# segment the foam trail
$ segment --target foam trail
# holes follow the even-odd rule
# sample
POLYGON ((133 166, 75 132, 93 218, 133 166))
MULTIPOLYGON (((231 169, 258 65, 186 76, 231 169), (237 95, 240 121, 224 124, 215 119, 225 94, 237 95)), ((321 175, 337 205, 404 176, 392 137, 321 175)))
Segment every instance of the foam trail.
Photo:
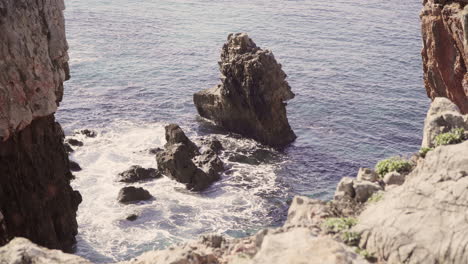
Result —
POLYGON ((150 249, 160 249, 177 242, 193 239, 203 233, 214 232, 237 236, 244 235, 246 230, 251 230, 271 224, 272 203, 268 200, 271 196, 284 197, 287 193, 278 183, 275 173, 276 165, 269 164, 251 165, 227 161, 228 156, 240 151, 245 153, 254 151, 257 147, 256 142, 219 136, 226 149, 222 157, 228 168, 222 179, 203 193, 188 192, 183 185, 166 177, 156 180, 132 185, 146 188, 156 199, 132 205, 121 205, 116 200, 118 192, 125 184, 116 181, 117 174, 134 165, 156 168, 157 164, 153 155, 147 149, 164 146, 164 124, 160 123, 140 125, 127 122, 117 122, 105 129, 99 130, 96 138, 77 137, 86 144, 75 151, 71 158, 80 163, 83 170, 76 173, 76 178, 73 182, 73 187, 81 192, 83 200, 78 213, 79 230, 77 250, 77 254, 98 262, 118 261, 128 259, 150 249), (124 219, 132 213, 138 214, 139 218, 132 223, 124 219))

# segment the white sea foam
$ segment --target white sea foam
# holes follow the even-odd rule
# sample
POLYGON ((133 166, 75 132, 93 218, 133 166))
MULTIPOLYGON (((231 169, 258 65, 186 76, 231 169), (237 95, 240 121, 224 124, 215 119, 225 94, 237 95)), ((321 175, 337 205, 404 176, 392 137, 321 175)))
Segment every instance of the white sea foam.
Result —
POLYGON ((270 164, 250 165, 227 161, 227 156, 240 147, 245 152, 255 149, 256 145, 253 141, 235 139, 224 136, 219 137, 227 149, 222 156, 228 168, 222 179, 207 190, 200 194, 187 191, 183 185, 166 177, 152 181, 134 184, 145 188, 156 198, 152 201, 129 205, 121 205, 116 200, 118 192, 125 184, 116 181, 118 173, 127 169, 132 165, 156 168, 157 164, 153 155, 147 149, 164 146, 164 124, 159 123, 140 125, 124 122, 117 122, 107 128, 99 131, 96 138, 77 137, 84 142, 84 146, 76 149, 71 158, 79 162, 83 170, 75 174, 77 179, 73 181, 73 187, 81 192, 83 199, 78 212, 79 231, 77 248, 78 254, 96 261, 103 261, 127 259, 149 249, 163 248, 169 244, 195 238, 199 235, 207 232, 226 233, 235 235, 246 229, 268 225, 270 209, 265 195, 282 190, 276 181, 275 166, 270 164), (131 222, 124 219, 133 212, 141 216, 135 221, 131 222))

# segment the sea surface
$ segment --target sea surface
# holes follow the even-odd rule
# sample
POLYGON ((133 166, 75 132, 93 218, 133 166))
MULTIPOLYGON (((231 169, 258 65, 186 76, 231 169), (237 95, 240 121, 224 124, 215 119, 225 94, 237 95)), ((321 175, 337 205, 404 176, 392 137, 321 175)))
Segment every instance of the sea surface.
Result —
POLYGON ((322 199, 331 199, 337 182, 344 176, 355 176, 359 167, 373 167, 378 160, 395 155, 408 155, 418 151, 421 140, 424 116, 429 104, 422 81, 421 42, 418 16, 421 5, 420 0, 343 0, 329 1, 307 0, 217 0, 67 0, 65 13, 72 79, 65 84, 65 97, 56 116, 68 135, 83 140, 85 144, 70 156, 83 167, 71 184, 84 196, 78 212, 79 231, 76 253, 93 261, 106 262, 129 259, 151 249, 161 249, 173 244, 197 238, 201 234, 214 232, 236 237, 252 234, 264 227, 280 225, 284 221, 291 198, 296 194, 322 199), (299 138, 281 153, 215 127, 198 116, 192 101, 192 93, 219 84, 218 62, 221 48, 229 33, 246 32, 260 47, 270 49, 283 67, 296 98, 290 101, 287 108, 290 123, 299 138), (220 181, 202 193, 190 193, 180 184, 167 178, 136 184, 149 190, 156 199, 133 205, 122 205, 116 202, 118 191, 125 185, 116 181, 118 174, 133 165, 157 168, 156 160, 147 149, 164 146, 164 125, 172 122, 180 124, 190 137, 198 142, 203 135, 214 134, 221 140, 226 149, 222 155, 228 169, 220 181), (85 128, 99 132, 97 138, 86 138, 73 132, 85 128), (133 212, 140 217, 134 223, 124 219, 133 212), (244 162, 228 161, 241 153, 244 162))

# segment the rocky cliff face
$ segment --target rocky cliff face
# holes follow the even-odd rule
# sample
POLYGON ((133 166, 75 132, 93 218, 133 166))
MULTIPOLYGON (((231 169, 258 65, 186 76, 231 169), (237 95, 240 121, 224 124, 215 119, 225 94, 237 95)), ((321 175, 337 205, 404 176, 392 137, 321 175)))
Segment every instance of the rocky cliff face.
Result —
POLYGON ((467 72, 468 52, 468 7, 465 6, 468 2, 464 0, 453 1, 437 0, 425 0, 421 16, 423 44, 422 54, 424 71, 424 81, 428 96, 432 99, 439 97, 446 97, 455 102, 464 114, 468 114, 468 76, 467 72))
POLYGON ((219 64, 222 75, 222 83, 216 87, 198 92, 194 96, 194 102, 200 116, 213 120, 217 124, 231 131, 254 139, 264 144, 276 147, 282 147, 294 141, 296 137, 289 124, 286 113, 286 101, 292 99, 294 96, 289 85, 285 79, 286 75, 277 62, 271 51, 261 49, 244 33, 229 35, 227 42, 223 48, 219 64))
POLYGON ((65 36, 63 12, 64 6, 63 0, 40 1, 10 0, 1 0, 0 5, 0 158, 0 245, 4 244, 14 236, 24 236, 41 245, 53 248, 70 249, 75 240, 74 236, 77 232, 76 211, 81 198, 78 192, 74 192, 70 186, 71 176, 68 157, 63 146, 63 132, 59 124, 54 121, 54 114, 63 95, 63 82, 69 78, 67 44, 65 36))

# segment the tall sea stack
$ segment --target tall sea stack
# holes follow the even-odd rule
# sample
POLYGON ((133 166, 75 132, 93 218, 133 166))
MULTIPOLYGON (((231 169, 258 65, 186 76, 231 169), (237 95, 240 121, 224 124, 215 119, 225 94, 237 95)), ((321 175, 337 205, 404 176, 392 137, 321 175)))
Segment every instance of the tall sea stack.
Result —
POLYGON ((25 237, 40 245, 55 249, 69 250, 74 243, 77 232, 76 212, 81 199, 81 195, 70 187, 72 177, 67 154, 63 146, 64 133, 60 125, 55 121, 54 114, 63 96, 63 82, 69 78, 68 55, 68 47, 65 34, 63 11, 65 7, 63 0, 40 1, 2 0, 0 4, 0 246, 17 236, 25 237))
POLYGON ((256 140, 264 144, 275 147, 282 147, 294 141, 296 137, 289 124, 286 113, 286 101, 294 98, 291 88, 285 79, 287 77, 271 51, 261 49, 244 33, 230 34, 222 49, 221 60, 219 64, 222 77, 222 83, 214 88, 204 90, 194 94, 194 102, 200 116, 211 120, 228 130, 256 140))
POLYGON ((468 76, 467 72, 468 52, 468 9, 466 0, 445 1, 437 0, 423 0, 424 5, 421 15, 423 46, 422 52, 424 72, 424 80, 427 93, 429 97, 433 100, 437 97, 447 97, 457 105, 464 114, 468 114, 468 76))

